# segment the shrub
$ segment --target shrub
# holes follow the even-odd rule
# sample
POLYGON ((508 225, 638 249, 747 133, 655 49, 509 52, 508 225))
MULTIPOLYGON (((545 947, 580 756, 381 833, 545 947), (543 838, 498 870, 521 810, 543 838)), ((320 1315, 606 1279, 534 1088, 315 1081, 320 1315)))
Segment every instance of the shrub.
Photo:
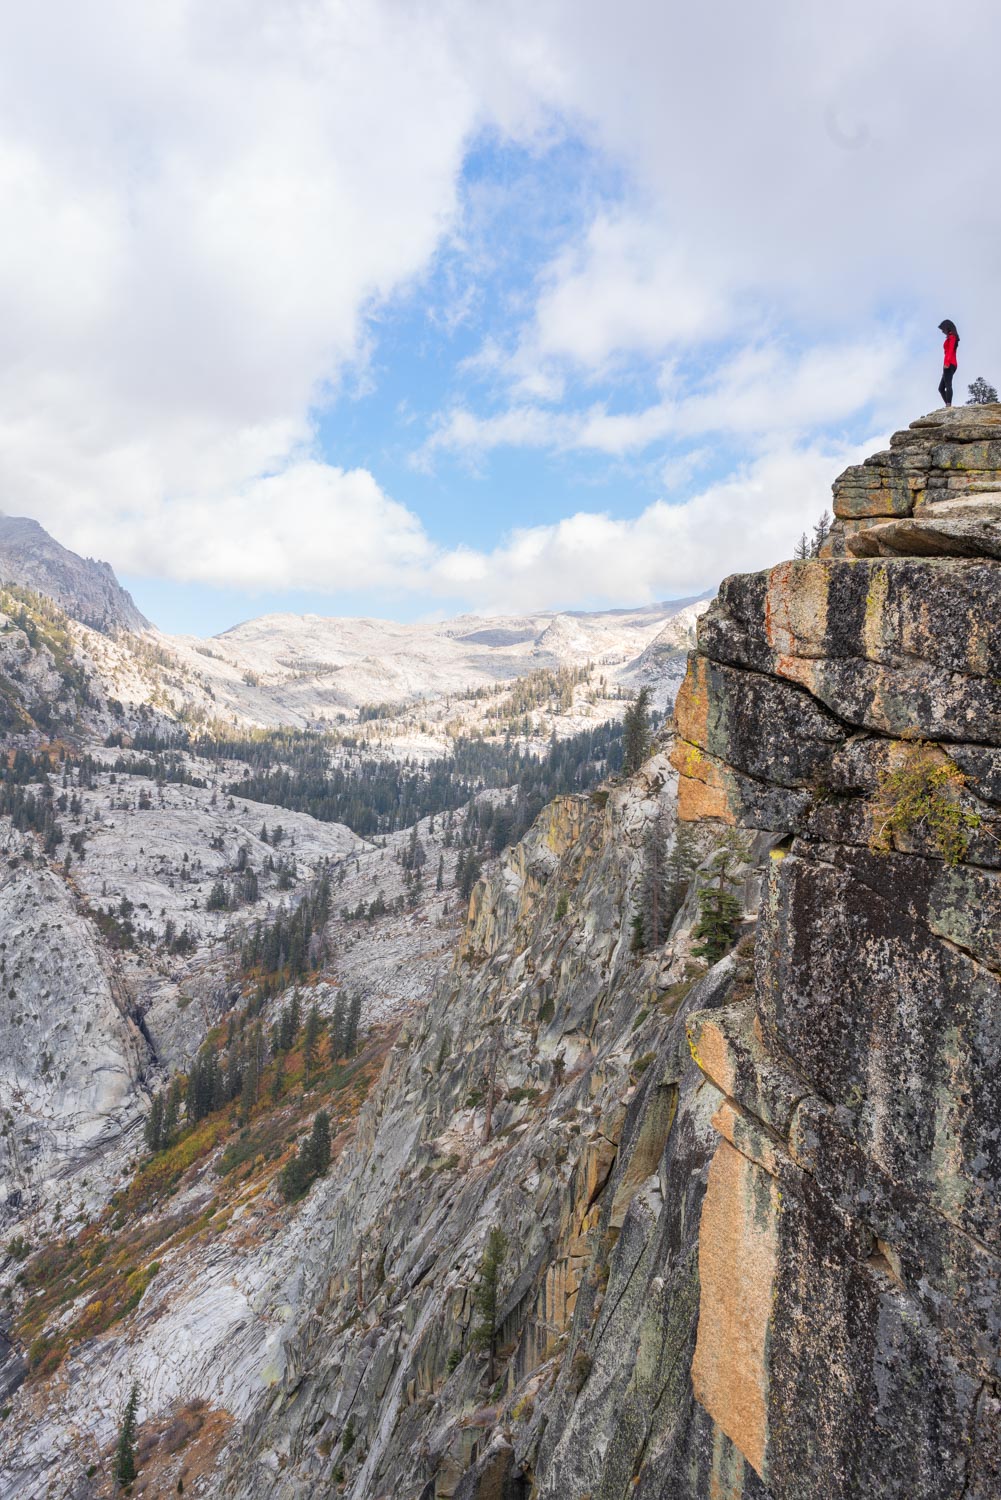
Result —
POLYGON ((980 816, 962 808, 959 795, 966 783, 964 773, 936 747, 922 743, 911 750, 904 763, 880 776, 877 823, 872 840, 873 850, 887 852, 892 848, 895 834, 921 832, 928 836, 947 865, 958 865, 967 852, 969 830, 980 826, 980 816))

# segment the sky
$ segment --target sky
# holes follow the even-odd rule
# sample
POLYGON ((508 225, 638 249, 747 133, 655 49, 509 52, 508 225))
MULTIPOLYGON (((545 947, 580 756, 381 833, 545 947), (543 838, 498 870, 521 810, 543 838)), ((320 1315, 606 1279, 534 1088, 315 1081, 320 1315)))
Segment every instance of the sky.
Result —
POLYGON ((832 479, 938 401, 943 317, 961 331, 958 397, 977 374, 1001 385, 1001 228, 995 107, 1001 11, 985 0, 946 12, 924 0, 769 0, 696 7, 656 0, 362 0, 43 0, 0 11, 0 511, 34 517, 73 550, 110 561, 145 613, 164 629, 206 635, 272 610, 413 618, 627 605, 701 593, 729 573, 780 561, 828 504, 832 479))

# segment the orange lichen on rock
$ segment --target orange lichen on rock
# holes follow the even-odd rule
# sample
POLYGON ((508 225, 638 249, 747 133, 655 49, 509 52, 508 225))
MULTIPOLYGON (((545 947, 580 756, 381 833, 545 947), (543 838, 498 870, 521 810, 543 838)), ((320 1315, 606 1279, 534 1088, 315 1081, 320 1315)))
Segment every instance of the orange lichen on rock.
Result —
POLYGON ((778 1218, 780 1198, 777 1182, 723 1140, 711 1163, 701 1222, 699 1244, 700 1305, 696 1348, 692 1368, 693 1390, 698 1401, 764 1480, 768 1434, 768 1336, 778 1258, 778 1218))

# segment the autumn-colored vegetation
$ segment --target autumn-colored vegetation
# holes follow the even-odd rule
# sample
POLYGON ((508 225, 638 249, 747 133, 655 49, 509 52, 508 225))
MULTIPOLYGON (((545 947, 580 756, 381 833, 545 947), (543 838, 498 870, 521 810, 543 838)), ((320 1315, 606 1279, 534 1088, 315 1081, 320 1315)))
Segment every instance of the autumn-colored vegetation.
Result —
MULTIPOLYGON (((141 1160, 129 1184, 113 1196, 101 1217, 76 1234, 40 1247, 25 1260, 18 1277, 27 1295, 15 1323, 15 1334, 28 1350, 30 1379, 42 1379, 56 1371, 74 1344, 103 1333, 135 1309, 173 1251, 189 1241, 224 1234, 234 1207, 268 1192, 279 1173, 297 1154, 300 1141, 321 1108, 330 1117, 331 1157, 336 1161, 395 1034, 391 1027, 371 1032, 360 1054, 347 1061, 332 1058, 328 1033, 321 1034, 308 1074, 302 1035, 294 1049, 262 1068, 258 1096, 246 1118, 233 1101, 193 1125, 182 1125, 179 1137, 165 1149, 141 1160), (172 1214, 171 1199, 195 1184, 205 1193, 172 1214), (281 1067, 281 1090, 275 1090, 272 1074, 281 1067)), ((272 1197, 275 1214, 284 1210, 280 1193, 272 1197)), ((226 1026, 217 1027, 214 1042, 221 1046, 226 1026)))

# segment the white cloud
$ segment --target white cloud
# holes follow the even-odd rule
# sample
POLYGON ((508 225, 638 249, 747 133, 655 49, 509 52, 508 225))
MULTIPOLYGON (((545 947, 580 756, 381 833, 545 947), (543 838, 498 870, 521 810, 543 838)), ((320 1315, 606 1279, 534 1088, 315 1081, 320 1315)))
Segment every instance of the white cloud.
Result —
POLYGON ((307 588, 323 592, 358 588, 420 590, 436 554, 417 516, 384 494, 368 470, 346 471, 305 459, 272 476, 260 478, 206 506, 199 498, 174 500, 168 512, 152 513, 133 531, 131 565, 136 572, 204 583, 257 589, 307 588))
POLYGON ((535 395, 537 386, 558 381, 553 368, 561 363, 595 373, 620 353, 659 356, 665 348, 734 332, 722 267, 710 268, 703 250, 698 260, 688 247, 687 237, 634 214, 598 211, 581 242, 565 248, 544 271, 533 316, 506 368, 522 392, 535 395))
POLYGON ((587 604, 595 606, 682 596, 716 585, 728 573, 768 566, 791 554, 795 540, 829 506, 831 477, 849 463, 859 461, 874 445, 871 441, 862 447, 778 448, 762 455, 741 474, 709 487, 682 504, 653 503, 632 519, 582 512, 554 524, 516 530, 489 554, 466 551, 439 558, 432 570, 432 584, 441 592, 476 598, 478 610, 500 612, 587 604))
MULTIPOLYGON (((938 320, 947 313, 961 324, 964 375, 1001 371, 1001 307, 994 294, 1001 210, 988 187, 995 172, 994 69, 1001 22, 989 0, 970 0, 944 24, 931 0, 807 7, 795 0, 680 8, 643 0, 529 0, 270 4, 53 0, 48 6, 5 6, 0 36, 0 507, 35 515, 67 543, 134 572, 270 587, 412 587, 534 602, 689 588, 713 569, 724 517, 750 560, 786 550, 803 505, 819 510, 839 456, 810 445, 811 433, 869 408, 895 424, 934 402, 938 320), (631 522, 587 515, 515 534, 492 551, 441 550, 412 510, 387 496, 371 473, 319 461, 314 411, 366 364, 373 311, 418 282, 456 223, 459 178, 469 143, 483 129, 522 141, 576 133, 622 183, 617 203, 597 202, 587 227, 540 270, 532 304, 518 309, 480 367, 507 382, 500 409, 472 410, 467 396, 440 418, 424 453, 483 457, 500 444, 625 457, 669 443, 675 480, 709 433, 741 438, 751 459, 746 474, 679 507, 654 504, 631 522), (595 389, 575 408, 566 396, 580 378, 613 377, 634 356, 663 365, 659 397, 642 405, 595 389), (804 352, 786 355, 777 331, 800 326, 804 352), (879 333, 878 316, 899 298, 908 315, 879 333)), ((446 316, 467 321, 479 304, 465 285, 446 316)))
POLYGON ((901 341, 878 335, 864 343, 815 347, 790 358, 775 344, 745 347, 714 371, 705 388, 686 393, 673 367, 662 383, 669 393, 662 401, 637 410, 612 413, 602 401, 575 412, 522 403, 483 418, 461 406, 444 415, 424 446, 420 459, 427 466, 439 451, 454 451, 476 460, 493 449, 508 446, 592 452, 617 457, 638 453, 665 439, 689 439, 713 433, 739 437, 753 449, 792 435, 844 420, 871 402, 882 408, 887 395, 909 387, 901 341))
POLYGON ((861 447, 776 445, 726 481, 712 484, 680 504, 657 500, 629 519, 584 510, 551 525, 516 528, 490 550, 436 545, 417 515, 384 493, 367 470, 344 471, 307 458, 206 503, 190 496, 133 518, 122 541, 131 571, 212 585, 231 585, 253 591, 290 587, 332 592, 368 588, 401 597, 464 602, 483 613, 647 601, 698 592, 715 584, 728 572, 764 566, 790 554, 796 537, 829 505, 831 476, 876 446, 874 439, 861 447))
POLYGON ((8 7, 0 19, 0 208, 5 228, 0 250, 0 506, 34 514, 69 543, 131 565, 155 516, 161 522, 192 494, 212 506, 221 494, 245 493, 260 474, 295 463, 312 436, 312 405, 366 355, 368 310, 424 271, 453 215, 465 143, 481 119, 482 94, 462 60, 464 28, 431 24, 420 6, 307 3, 280 11, 258 0, 217 7, 167 0, 138 8, 120 0, 79 7, 66 2, 40 9, 8 7))

